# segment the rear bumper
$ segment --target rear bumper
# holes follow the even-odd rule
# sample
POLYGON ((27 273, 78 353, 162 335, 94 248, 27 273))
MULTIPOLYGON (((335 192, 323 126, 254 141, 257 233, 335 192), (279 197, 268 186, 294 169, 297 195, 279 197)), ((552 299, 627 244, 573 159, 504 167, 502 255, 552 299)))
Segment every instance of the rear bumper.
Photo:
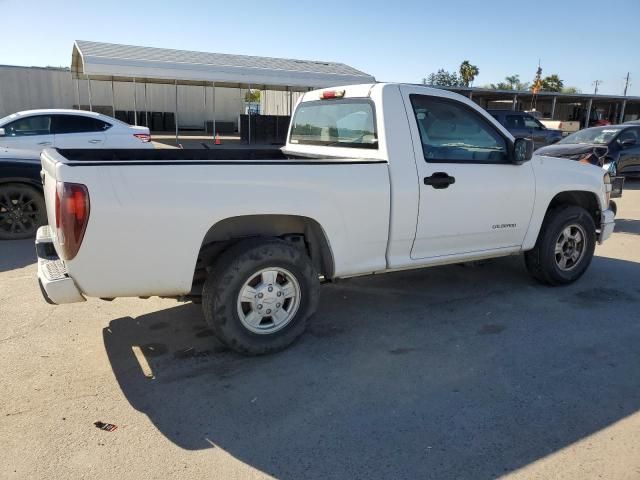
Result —
POLYGON ((613 232, 615 225, 615 214, 613 210, 609 209, 602 211, 601 218, 600 232, 598 238, 598 243, 602 244, 605 240, 609 238, 613 232))
POLYGON ((38 229, 36 240, 36 252, 38 256, 38 280, 40 288, 44 298, 48 303, 55 304, 73 303, 86 301, 73 280, 68 274, 64 262, 57 255, 53 246, 53 240, 48 226, 43 226, 38 229))

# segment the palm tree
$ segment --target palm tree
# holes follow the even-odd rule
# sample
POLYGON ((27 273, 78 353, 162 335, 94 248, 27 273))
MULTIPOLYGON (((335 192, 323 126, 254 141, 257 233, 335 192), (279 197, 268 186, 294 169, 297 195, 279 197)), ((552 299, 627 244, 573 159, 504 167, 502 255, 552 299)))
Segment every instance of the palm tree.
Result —
POLYGON ((461 64, 459 70, 460 78, 463 85, 467 87, 471 85, 476 77, 479 73, 479 70, 477 66, 470 64, 469 60, 464 60, 461 64))

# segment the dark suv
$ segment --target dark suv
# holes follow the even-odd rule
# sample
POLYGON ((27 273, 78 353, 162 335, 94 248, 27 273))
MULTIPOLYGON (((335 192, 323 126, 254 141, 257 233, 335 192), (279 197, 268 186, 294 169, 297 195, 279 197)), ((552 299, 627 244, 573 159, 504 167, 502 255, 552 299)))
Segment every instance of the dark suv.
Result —
POLYGON ((531 115, 525 112, 506 110, 488 110, 488 113, 498 120, 515 138, 529 138, 533 140, 535 149, 555 143, 562 139, 562 132, 559 130, 548 129, 539 121, 531 115))

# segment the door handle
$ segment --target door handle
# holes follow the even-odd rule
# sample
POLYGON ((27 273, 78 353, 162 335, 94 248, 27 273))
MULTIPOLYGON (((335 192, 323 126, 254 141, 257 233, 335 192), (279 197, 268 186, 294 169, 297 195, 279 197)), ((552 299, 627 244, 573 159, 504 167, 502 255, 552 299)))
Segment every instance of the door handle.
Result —
POLYGON ((447 187, 455 182, 455 178, 451 176, 444 172, 435 172, 429 177, 424 177, 424 185, 430 185, 436 189, 440 189, 449 188, 447 187))
POLYGON ((38 145, 43 146, 51 145, 52 143, 53 142, 44 141, 43 142, 39 142, 38 145))
POLYGON ((93 139, 88 141, 90 142, 88 143, 96 144, 101 142, 101 140, 97 139, 93 139))

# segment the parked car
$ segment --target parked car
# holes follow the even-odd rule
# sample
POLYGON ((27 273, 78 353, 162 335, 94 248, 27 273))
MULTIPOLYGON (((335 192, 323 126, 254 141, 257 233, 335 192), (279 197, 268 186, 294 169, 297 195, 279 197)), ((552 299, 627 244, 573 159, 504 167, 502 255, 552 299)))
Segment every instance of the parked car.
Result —
POLYGON ((148 127, 132 126, 110 117, 94 112, 76 110, 56 109, 44 109, 19 112, 0 119, 0 147, 34 150, 39 151, 46 147, 67 148, 154 148, 150 141, 150 133, 148 127))
POLYGON ((539 149, 535 154, 586 161, 601 166, 613 176, 634 177, 640 177, 640 126, 635 124, 626 124, 605 126, 585 129, 568 136, 556 144, 539 149))
POLYGON ((525 112, 528 113, 538 120, 549 130, 560 130, 563 136, 565 136, 580 130, 580 121, 560 120, 556 120, 549 118, 544 118, 541 112, 535 110, 531 110, 525 112))
POLYGON ((640 125, 640 119, 636 120, 633 120, 625 122, 623 123, 626 125, 640 125))
POLYGON ((552 144, 562 139, 563 135, 561 130, 550 129, 546 127, 537 119, 528 113, 524 112, 508 110, 489 110, 488 112, 510 132, 515 138, 529 138, 533 140, 535 149, 547 145, 552 144))
POLYGON ((46 211, 40 174, 41 170, 40 158, 38 152, 0 148, 0 240, 8 240, 34 237, 39 226, 47 223, 46 211))
POLYGON ((596 166, 552 158, 532 157, 532 141, 514 137, 489 114, 467 98, 448 91, 421 86, 378 83, 309 91, 299 99, 283 150, 46 150, 41 154, 49 225, 39 229, 36 241, 39 281, 46 300, 55 303, 82 302, 86 297, 161 296, 201 300, 205 317, 215 334, 232 349, 243 354, 262 354, 283 349, 300 336, 318 305, 320 278, 324 281, 524 253, 529 273, 540 281, 554 286, 576 281, 589 267, 596 243, 605 241, 614 229, 614 214, 609 208, 609 175, 596 166))

